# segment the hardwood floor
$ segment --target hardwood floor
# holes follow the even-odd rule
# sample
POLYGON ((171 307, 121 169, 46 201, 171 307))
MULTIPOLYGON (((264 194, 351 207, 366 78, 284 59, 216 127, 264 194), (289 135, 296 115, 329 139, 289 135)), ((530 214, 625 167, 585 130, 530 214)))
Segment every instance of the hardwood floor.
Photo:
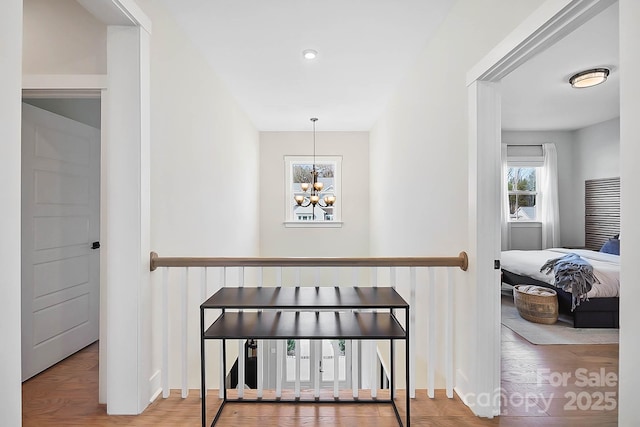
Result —
MULTIPOLYGON (((493 419, 485 419, 474 416, 458 397, 447 399, 443 391, 437 391, 435 399, 428 399, 424 390, 418 390, 418 396, 411 404, 411 425, 420 427, 489 426, 599 426, 617 426, 617 397, 618 345, 532 345, 506 327, 502 327, 502 415, 493 419), (583 377, 591 379, 583 387, 583 377)), ((198 390, 193 390, 187 399, 181 399, 179 391, 173 391, 167 400, 159 397, 140 416, 108 416, 104 406, 98 404, 98 344, 95 343, 23 384, 23 426, 200 426, 200 403, 198 390)), ((217 426, 358 426, 375 427, 398 426, 390 405, 326 404, 255 404, 242 403, 226 405, 217 426)), ((211 421, 218 405, 217 393, 210 393, 207 399, 209 416, 211 421)), ((403 417, 404 395, 400 393, 398 406, 403 417)))

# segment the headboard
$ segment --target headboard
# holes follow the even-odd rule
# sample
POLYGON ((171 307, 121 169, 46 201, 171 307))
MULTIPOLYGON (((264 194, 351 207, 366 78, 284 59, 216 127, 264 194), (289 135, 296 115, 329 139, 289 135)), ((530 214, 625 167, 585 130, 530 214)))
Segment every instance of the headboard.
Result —
POLYGON ((585 182, 585 248, 598 251, 608 239, 619 233, 620 227, 620 177, 610 178, 587 180, 585 182))

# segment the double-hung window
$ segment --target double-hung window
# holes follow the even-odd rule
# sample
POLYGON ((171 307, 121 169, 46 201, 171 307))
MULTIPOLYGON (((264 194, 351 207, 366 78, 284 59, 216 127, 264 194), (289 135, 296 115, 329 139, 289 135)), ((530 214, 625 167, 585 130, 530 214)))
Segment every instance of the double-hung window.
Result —
POLYGON ((285 156, 285 225, 295 227, 313 227, 322 226, 337 227, 341 225, 341 166, 342 156, 311 156, 285 156), (317 182, 321 184, 321 190, 316 193, 318 197, 317 203, 311 203, 311 195, 313 184, 313 172, 314 166, 317 173, 317 182), (303 201, 299 205, 296 201, 296 197, 303 201))
POLYGON ((510 220, 515 221, 534 221, 538 220, 539 194, 538 186, 540 169, 539 167, 516 167, 508 167, 507 180, 510 220))
POLYGON ((544 164, 542 145, 507 145, 507 166, 505 178, 508 201, 509 221, 540 221, 541 217, 540 203, 542 198, 540 183, 544 164))

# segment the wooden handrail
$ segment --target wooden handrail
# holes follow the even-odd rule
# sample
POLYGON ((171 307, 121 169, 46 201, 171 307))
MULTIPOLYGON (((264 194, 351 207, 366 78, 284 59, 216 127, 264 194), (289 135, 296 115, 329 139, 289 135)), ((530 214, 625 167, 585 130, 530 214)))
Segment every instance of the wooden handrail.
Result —
POLYGON ((468 268, 468 255, 463 251, 456 257, 381 257, 363 258, 349 257, 345 258, 337 257, 283 257, 279 258, 251 257, 161 257, 155 252, 150 253, 150 270, 154 271, 157 267, 233 267, 240 266, 263 267, 356 267, 391 267, 395 266, 412 267, 458 267, 464 271, 468 268))

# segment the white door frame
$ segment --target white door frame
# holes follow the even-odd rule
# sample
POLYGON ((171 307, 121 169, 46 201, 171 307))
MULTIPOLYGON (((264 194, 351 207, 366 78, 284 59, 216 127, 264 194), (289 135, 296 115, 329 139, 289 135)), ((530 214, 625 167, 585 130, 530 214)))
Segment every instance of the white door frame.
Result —
POLYGON ((467 73, 469 124, 469 250, 470 266, 475 266, 470 273, 470 282, 476 284, 476 310, 473 336, 477 337, 473 350, 476 355, 475 380, 470 382, 472 390, 465 390, 460 396, 476 396, 475 400, 466 402, 477 415, 487 417, 498 416, 500 409, 500 313, 499 270, 494 269, 494 260, 500 260, 500 217, 499 213, 501 117, 500 80, 520 65, 571 32, 592 17, 617 1, 615 0, 548 0, 467 73), (486 399, 479 399, 480 395, 491 397, 486 399))
POLYGON ((150 143, 150 99, 149 58, 151 22, 133 0, 76 0, 107 27, 107 75, 24 76, 23 89, 53 91, 101 91, 101 253, 100 386, 99 401, 107 404, 108 414, 139 414, 146 408, 152 395, 150 383, 151 372, 150 341, 150 286, 149 263, 150 241, 150 143))

